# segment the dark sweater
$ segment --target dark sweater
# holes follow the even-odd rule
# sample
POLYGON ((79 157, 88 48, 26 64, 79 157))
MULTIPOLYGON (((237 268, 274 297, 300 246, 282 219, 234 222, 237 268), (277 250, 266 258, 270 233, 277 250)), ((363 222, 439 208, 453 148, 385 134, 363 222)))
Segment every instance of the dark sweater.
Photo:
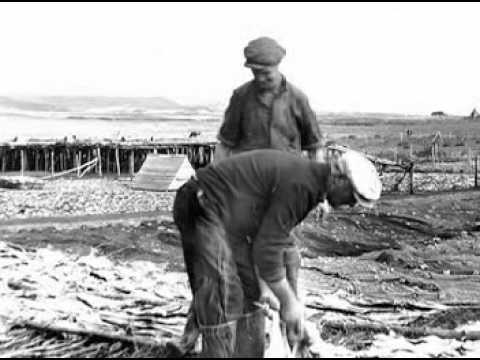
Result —
POLYGON ((330 167, 283 151, 266 149, 246 152, 232 157, 198 170, 197 175, 200 186, 222 220, 229 235, 253 240, 253 260, 258 267, 262 278, 270 282, 278 281, 285 277, 284 252, 289 248, 295 245, 289 235, 292 229, 307 216, 310 211, 326 196, 327 184, 330 173, 330 167))

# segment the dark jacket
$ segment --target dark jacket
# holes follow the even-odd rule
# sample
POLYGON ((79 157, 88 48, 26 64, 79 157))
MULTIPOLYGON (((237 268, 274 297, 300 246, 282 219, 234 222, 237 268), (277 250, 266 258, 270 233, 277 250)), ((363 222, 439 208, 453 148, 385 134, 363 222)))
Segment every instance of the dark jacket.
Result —
POLYGON ((270 282, 277 281, 285 277, 285 265, 284 261, 285 251, 295 245, 289 235, 292 229, 307 216, 310 211, 326 196, 330 167, 283 151, 267 149, 268 150, 258 150, 236 155, 198 170, 197 175, 199 185, 223 222, 229 235, 253 241, 253 250, 254 262, 259 268, 261 277, 270 282))
POLYGON ((256 149, 265 149, 269 148, 298 153, 304 150, 312 150, 322 145, 323 140, 315 114, 309 104, 307 97, 290 83, 283 79, 278 93, 275 97, 271 106, 262 101, 254 81, 249 82, 235 90, 232 96, 217 138, 228 147, 232 149, 234 153, 256 149))

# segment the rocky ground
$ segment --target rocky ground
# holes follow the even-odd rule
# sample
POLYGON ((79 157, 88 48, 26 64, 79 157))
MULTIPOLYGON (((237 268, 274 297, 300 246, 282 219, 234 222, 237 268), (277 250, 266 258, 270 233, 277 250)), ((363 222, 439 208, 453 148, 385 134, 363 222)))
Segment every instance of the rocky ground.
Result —
MULTIPOLYGON (((459 190, 470 189, 474 187, 474 174, 456 173, 440 173, 436 172, 428 173, 422 173, 418 172, 414 174, 414 192, 431 192, 440 191, 459 190)), ((384 191, 389 192, 393 191, 406 192, 410 192, 410 182, 408 174, 405 177, 396 190, 394 186, 403 176, 403 173, 385 173, 382 178, 382 181, 384 185, 384 191)))
POLYGON ((169 210, 172 205, 174 193, 137 191, 130 188, 130 181, 120 181, 108 179, 59 179, 45 182, 43 189, 37 190, 28 190, 0 189, 0 220, 15 218, 46 217, 61 216, 76 216, 88 214, 105 214, 132 213, 163 210, 169 210))
MULTIPOLYGON (((170 211, 175 193, 140 191, 131 189, 131 181, 127 180, 122 181, 111 179, 89 178, 91 179, 61 179, 45 181, 40 189, 25 190, 0 188, 0 220, 13 219, 25 219, 33 217, 49 217, 93 215, 163 211, 170 211)), ((427 173, 415 173, 414 180, 414 191, 420 193, 427 192, 471 189, 474 185, 474 178, 472 174, 427 173)), ((400 173, 385 173, 382 178, 385 193, 396 192, 404 193, 410 190, 408 174, 396 189, 394 185, 404 175, 400 173)))

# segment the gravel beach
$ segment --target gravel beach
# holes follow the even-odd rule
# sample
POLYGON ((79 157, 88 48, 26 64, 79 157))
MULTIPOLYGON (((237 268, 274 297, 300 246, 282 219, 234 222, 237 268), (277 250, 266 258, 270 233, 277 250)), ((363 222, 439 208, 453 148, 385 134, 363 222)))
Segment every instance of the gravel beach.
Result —
MULTIPOLYGON (((44 189, 28 190, 17 190, 0 188, 0 220, 17 219, 25 219, 37 217, 78 216, 88 215, 115 214, 126 214, 157 211, 171 211, 175 192, 156 192, 132 190, 130 180, 117 180, 109 178, 91 179, 61 179, 45 181, 44 189)), ((471 188, 474 184, 474 177, 470 174, 415 173, 414 188, 416 192, 445 191, 471 188)), ((384 184, 384 192, 391 192, 396 181, 403 175, 399 173, 385 173, 382 180, 384 184)), ((409 192, 409 181, 407 176, 397 190, 403 192, 409 192)))
POLYGON ((16 218, 22 219, 36 217, 73 216, 78 216, 90 214, 115 214, 144 212, 149 211, 170 210, 175 194, 174 192, 151 192, 134 190, 130 188, 130 181, 126 182, 110 179, 59 179, 45 182, 44 188, 40 190, 20 190, 0 189, 0 220, 16 218))

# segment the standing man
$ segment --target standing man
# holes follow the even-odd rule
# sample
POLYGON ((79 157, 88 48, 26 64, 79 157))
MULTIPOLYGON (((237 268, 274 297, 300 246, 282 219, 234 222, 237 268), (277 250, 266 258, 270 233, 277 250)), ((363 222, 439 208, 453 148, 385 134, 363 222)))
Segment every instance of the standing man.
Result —
MULTIPOLYGON (((324 160, 324 140, 315 115, 309 104, 307 97, 298 89, 288 82, 284 76, 279 70, 279 65, 286 53, 285 49, 274 40, 267 37, 261 37, 248 43, 244 50, 246 60, 244 65, 252 71, 254 79, 237 88, 233 93, 217 137, 220 143, 217 145, 214 160, 217 163, 233 155, 253 150, 264 149, 274 149, 295 154, 299 156, 306 150, 310 159, 324 160)), ((178 355, 183 354, 191 350, 199 334, 195 315, 192 309, 189 313, 185 331, 180 343, 175 345, 178 355)), ((300 264, 300 255, 296 247, 290 247, 285 256, 289 264, 287 271, 288 279, 295 292, 300 264)), ((264 281, 259 278, 261 294, 259 300, 269 302, 271 306, 277 307, 278 303, 276 298, 264 281)))
POLYGON ((308 151, 311 158, 316 157, 323 145, 324 140, 319 128, 315 114, 309 104, 307 97, 298 89, 288 82, 279 70, 279 65, 287 51, 274 40, 267 37, 261 37, 250 42, 244 49, 244 54, 246 59, 245 66, 251 69, 254 79, 237 88, 233 93, 218 135, 219 144, 215 155, 216 162, 233 154, 256 149, 275 149, 299 154, 303 151, 308 151))
MULTIPOLYGON (((279 71, 279 65, 286 54, 286 50, 273 39, 266 37, 261 37, 249 42, 243 51, 246 60, 244 65, 252 71, 253 79, 236 89, 233 93, 222 124, 217 137, 220 142, 217 146, 215 157, 216 162, 235 154, 258 149, 275 149, 299 155, 306 150, 310 159, 325 160, 324 141, 314 112, 310 106, 306 95, 286 80, 285 76, 279 71)), ((296 286, 298 271, 300 264, 300 256, 296 248, 292 248, 288 255, 291 262, 290 273, 290 281, 296 286)), ((260 280, 262 291, 262 300, 275 302, 264 283, 260 280)))

